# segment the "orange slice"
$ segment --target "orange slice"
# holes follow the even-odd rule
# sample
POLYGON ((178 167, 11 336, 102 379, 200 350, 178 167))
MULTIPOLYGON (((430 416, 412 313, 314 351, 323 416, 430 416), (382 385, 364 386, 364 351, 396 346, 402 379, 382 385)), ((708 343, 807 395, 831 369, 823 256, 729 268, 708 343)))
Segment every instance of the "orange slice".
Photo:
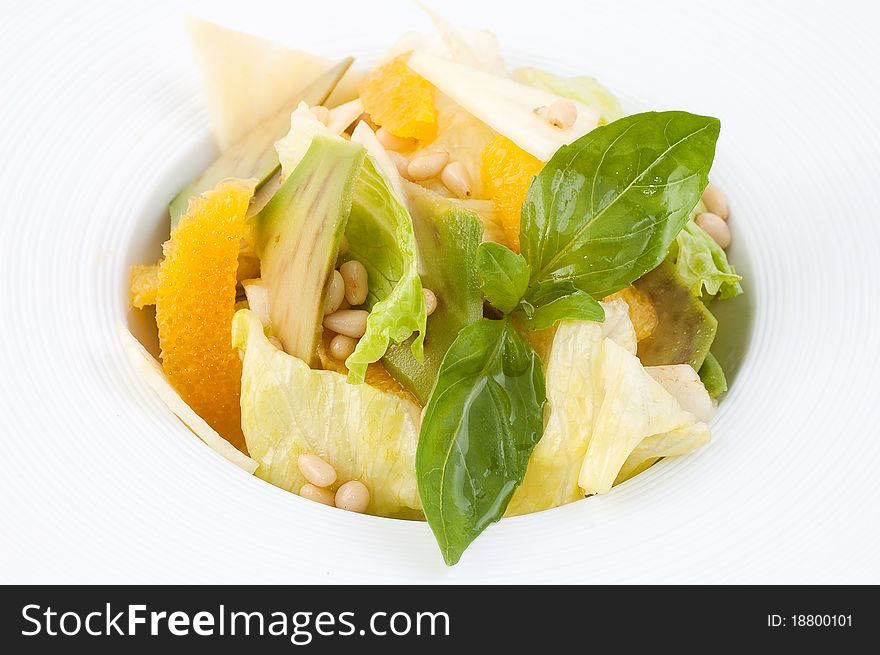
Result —
POLYGON ((543 162, 520 148, 506 137, 498 135, 483 149, 481 171, 482 181, 487 195, 492 201, 496 212, 499 217, 509 246, 518 253, 520 249, 519 238, 521 209, 532 179, 544 166, 543 162))
POLYGON ((244 453, 246 449, 240 425, 240 395, 241 361, 231 342, 231 324, 236 302, 236 279, 240 243, 245 231, 245 217, 254 188, 252 181, 227 180, 219 183, 213 190, 190 200, 187 211, 163 247, 165 258, 159 267, 156 309, 163 368, 170 382, 186 403, 222 436, 244 453))
POLYGON ((656 327, 658 322, 656 311, 649 297, 637 288, 630 286, 604 298, 605 303, 621 298, 627 304, 629 317, 634 327, 637 340, 641 341, 651 335, 656 327))
POLYGON ((435 89, 428 81, 410 69, 407 63, 410 53, 406 53, 395 58, 371 72, 362 80, 359 86, 360 97, 365 109, 374 123, 386 129, 395 136, 403 138, 413 138, 423 141, 433 140, 437 131, 437 112, 434 101, 435 89))

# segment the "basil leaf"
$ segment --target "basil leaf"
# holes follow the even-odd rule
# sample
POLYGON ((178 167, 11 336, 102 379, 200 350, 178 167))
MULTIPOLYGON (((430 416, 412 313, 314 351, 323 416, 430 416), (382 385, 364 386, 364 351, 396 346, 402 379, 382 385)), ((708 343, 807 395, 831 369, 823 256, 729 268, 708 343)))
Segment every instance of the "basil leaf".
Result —
POLYGON ((416 470, 420 496, 426 518, 434 533, 447 565, 455 564, 469 544, 490 524, 501 518, 517 486, 522 482, 531 452, 542 436, 544 407, 546 398, 543 368, 540 358, 515 329, 509 318, 496 321, 483 319, 462 329, 445 356, 433 391, 425 409, 416 456, 416 470))
POLYGON ((524 258, 503 245, 492 242, 482 242, 478 248, 477 253, 477 265, 481 288, 486 299, 493 307, 506 314, 514 310, 525 292, 529 282, 529 268, 524 258))
POLYGON ((575 287, 599 299, 625 287, 661 263, 706 185, 720 128, 718 119, 674 111, 636 114, 595 129, 569 145, 561 148, 532 182, 523 207, 520 237, 522 253, 531 268, 531 286, 558 280, 570 280, 575 287))
POLYGON ((528 330, 540 330, 550 327, 558 321, 563 319, 602 322, 604 318, 604 310, 598 301, 588 294, 576 288, 571 280, 555 280, 531 287, 520 305, 521 322, 528 330))

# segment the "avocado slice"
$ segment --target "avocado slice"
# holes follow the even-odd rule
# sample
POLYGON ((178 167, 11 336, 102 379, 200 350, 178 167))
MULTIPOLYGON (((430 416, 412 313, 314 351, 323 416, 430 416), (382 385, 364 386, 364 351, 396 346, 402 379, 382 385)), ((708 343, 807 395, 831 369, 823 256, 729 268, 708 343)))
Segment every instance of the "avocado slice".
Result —
POLYGON ((712 398, 717 398, 728 390, 728 384, 722 366, 712 352, 709 352, 706 357, 698 373, 707 391, 712 398))
POLYGON ((633 283, 636 288, 648 296, 654 307, 657 315, 657 325, 651 335, 638 343, 638 356, 644 366, 689 364, 698 372, 706 358, 717 331, 717 321, 702 301, 692 295, 687 286, 676 275, 673 263, 668 257, 662 264, 633 283))
POLYGON ((333 271, 350 212, 355 187, 365 156, 365 148, 342 139, 316 135, 304 158, 256 218, 257 250, 261 259, 262 279, 268 290, 270 321, 286 352, 299 358, 315 368, 320 364, 317 348, 321 336, 325 290, 329 277, 333 271))
POLYGON ((282 110, 259 125, 239 142, 227 150, 201 174, 184 187, 172 200, 169 205, 172 230, 176 226, 187 207, 189 198, 214 188, 220 180, 231 177, 246 179, 254 178, 258 180, 257 190, 279 169, 279 161, 274 144, 290 130, 290 114, 302 100, 310 104, 320 104, 324 102, 353 63, 353 59, 349 57, 336 64, 294 95, 282 110))
POLYGON ((424 348, 425 360, 419 364, 410 351, 410 341, 390 346, 382 360, 389 372, 424 405, 428 400, 443 358, 461 329, 482 318, 482 301, 476 274, 476 252, 482 237, 482 224, 475 214, 434 193, 415 184, 404 183, 420 257, 422 285, 435 293, 439 301, 436 310, 428 317, 424 348))

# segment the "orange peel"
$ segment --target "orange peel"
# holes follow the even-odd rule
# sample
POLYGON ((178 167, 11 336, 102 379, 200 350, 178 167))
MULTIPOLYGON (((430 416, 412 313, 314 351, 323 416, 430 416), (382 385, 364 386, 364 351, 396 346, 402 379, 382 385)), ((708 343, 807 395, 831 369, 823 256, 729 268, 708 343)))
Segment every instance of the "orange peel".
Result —
POLYGON ((231 342, 231 324, 235 309, 238 260, 241 239, 245 233, 245 217, 254 188, 252 181, 225 180, 203 195, 190 199, 187 211, 163 247, 165 257, 159 267, 156 312, 163 369, 169 381, 186 403, 223 437, 244 453, 246 448, 240 425, 240 401, 241 361, 231 342))

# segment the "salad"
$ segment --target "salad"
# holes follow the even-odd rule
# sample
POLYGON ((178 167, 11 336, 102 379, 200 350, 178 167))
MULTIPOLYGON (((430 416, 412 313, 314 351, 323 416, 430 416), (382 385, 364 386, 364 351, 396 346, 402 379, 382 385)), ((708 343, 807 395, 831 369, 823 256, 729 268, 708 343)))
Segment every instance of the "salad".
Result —
POLYGON ((740 279, 724 253, 731 240, 728 203, 722 191, 708 182, 720 128, 719 119, 678 111, 627 114, 612 94, 591 76, 563 77, 530 67, 509 71, 491 32, 459 29, 431 13, 438 35, 405 35, 377 62, 331 61, 191 17, 188 21, 220 156, 169 201, 169 233, 160 262, 133 266, 129 283, 133 308, 155 312, 162 364, 131 338, 130 351, 143 374, 175 414, 204 442, 251 474, 307 499, 355 512, 428 522, 447 564, 454 565, 481 531, 505 516, 541 511, 611 490, 664 458, 684 456, 710 440, 709 421, 728 382, 711 349, 718 326, 710 306, 741 294, 740 279))

